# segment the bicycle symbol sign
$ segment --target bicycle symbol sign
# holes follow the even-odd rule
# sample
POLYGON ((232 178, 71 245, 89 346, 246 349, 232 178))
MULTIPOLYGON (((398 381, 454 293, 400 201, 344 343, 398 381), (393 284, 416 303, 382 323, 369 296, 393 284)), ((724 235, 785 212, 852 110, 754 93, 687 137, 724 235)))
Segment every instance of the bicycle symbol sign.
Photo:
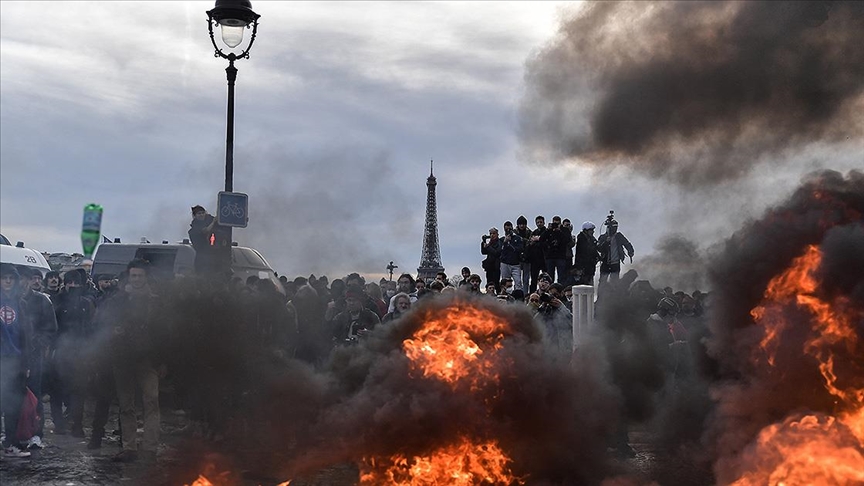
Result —
POLYGON ((218 193, 218 200, 217 223, 222 226, 239 227, 246 227, 248 220, 248 195, 241 193, 227 192, 223 191, 218 193))

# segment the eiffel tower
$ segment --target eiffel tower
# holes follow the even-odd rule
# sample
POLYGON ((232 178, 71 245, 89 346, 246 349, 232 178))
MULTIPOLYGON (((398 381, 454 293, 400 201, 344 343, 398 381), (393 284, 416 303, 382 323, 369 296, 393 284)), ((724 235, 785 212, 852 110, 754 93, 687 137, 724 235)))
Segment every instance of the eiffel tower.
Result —
POLYGON ((438 236, 437 214, 436 191, 437 182, 433 172, 432 161, 430 161, 430 175, 427 179, 427 197, 425 223, 423 241, 423 247, 420 264, 418 271, 418 277, 425 279, 434 279, 437 273, 445 271, 441 261, 440 250, 438 236))

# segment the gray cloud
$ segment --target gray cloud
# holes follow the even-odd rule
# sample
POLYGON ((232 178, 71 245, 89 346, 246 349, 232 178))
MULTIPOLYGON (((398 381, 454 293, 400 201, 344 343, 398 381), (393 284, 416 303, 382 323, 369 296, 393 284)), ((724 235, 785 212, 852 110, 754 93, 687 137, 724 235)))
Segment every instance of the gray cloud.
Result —
POLYGON ((620 3, 600 2, 591 4, 561 25, 559 35, 527 63, 527 92, 521 105, 520 135, 526 159, 549 163, 574 159, 599 167, 623 165, 653 177, 660 177, 685 184, 708 185, 748 174, 755 164, 769 160, 776 163, 813 142, 860 141, 864 128, 860 114, 864 84, 864 46, 859 39, 864 27, 864 10, 859 2, 713 2, 620 3))

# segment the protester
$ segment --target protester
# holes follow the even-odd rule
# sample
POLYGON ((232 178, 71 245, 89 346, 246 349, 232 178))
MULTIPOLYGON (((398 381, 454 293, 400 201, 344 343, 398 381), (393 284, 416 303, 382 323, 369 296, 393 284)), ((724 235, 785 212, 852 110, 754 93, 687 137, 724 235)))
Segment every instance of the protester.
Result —
POLYGON ((61 284, 60 273, 52 270, 46 273, 44 278, 43 283, 44 292, 51 298, 55 296, 60 292, 61 288, 61 284))
POLYGON ((600 274, 600 284, 610 280, 618 280, 621 266, 621 262, 625 261, 625 256, 629 256, 632 263, 632 258, 634 254, 634 248, 627 238, 623 234, 618 232, 618 222, 610 215, 605 223, 608 231, 599 237, 597 244, 601 259, 600 274))
POLYGON ((19 284, 20 275, 12 264, 0 264, 0 339, 0 410, 3 414, 6 432, 2 444, 4 456, 13 458, 30 457, 30 452, 22 449, 17 439, 18 424, 23 402, 26 392, 26 381, 29 376, 31 356, 31 327, 27 321, 26 306, 23 302, 21 288, 19 284))
POLYGON ((382 324, 388 323, 399 319, 403 315, 411 308, 411 301, 408 295, 404 293, 399 293, 394 296, 394 311, 387 313, 381 321, 382 324))
POLYGON ((213 266, 215 263, 215 253, 213 244, 215 239, 216 218, 208 213, 204 207, 197 205, 191 208, 193 218, 188 231, 189 239, 196 253, 195 258, 195 268, 197 273, 208 273, 214 270, 213 266))
POLYGON ((538 278, 541 272, 545 271, 546 267, 543 243, 541 241, 546 231, 545 218, 538 215, 535 219, 536 228, 531 233, 530 237, 525 245, 525 258, 529 263, 531 277, 529 287, 530 292, 534 292, 537 288, 538 278))
POLYGON ((567 273, 567 250, 570 246, 572 238, 570 230, 561 225, 561 216, 554 216, 548 230, 544 232, 539 241, 543 247, 546 273, 555 281, 560 283, 565 281, 568 277, 567 273))
POLYGON ((585 221, 582 225, 582 229, 576 237, 576 242, 574 254, 574 269, 575 285, 593 285, 593 281, 599 259, 599 255, 597 247, 597 240, 594 236, 595 226, 593 222, 589 221, 585 221))
POLYGON ((494 227, 489 229, 488 235, 483 235, 481 243, 481 254, 486 256, 482 263, 482 267, 486 273, 486 278, 487 286, 491 284, 495 287, 497 294, 497 288, 500 277, 501 270, 500 265, 500 257, 502 249, 502 242, 499 236, 499 230, 494 227))
POLYGON ((30 375, 27 381, 27 386, 37 398, 36 411, 38 422, 36 433, 28 439, 27 446, 32 449, 41 449, 44 436, 44 406, 41 400, 46 369, 45 365, 49 358, 51 347, 58 329, 54 306, 48 296, 34 289, 34 281, 42 281, 41 271, 34 269, 26 269, 30 274, 30 287, 23 291, 22 301, 25 308, 25 313, 29 318, 32 329, 30 375))
POLYGON ((531 231, 527 226, 527 219, 524 215, 520 215, 517 219, 517 224, 514 232, 523 240, 523 247, 520 256, 520 264, 521 286, 518 288, 525 292, 530 288, 531 274, 531 266, 528 257, 528 246, 531 235, 531 231))
POLYGON ((112 459, 119 462, 130 462, 142 457, 150 460, 155 459, 159 439, 160 427, 158 358, 155 350, 159 345, 158 327, 165 318, 159 314, 163 308, 159 299, 148 282, 148 262, 136 258, 127 265, 128 284, 106 303, 100 318, 104 320, 104 328, 109 330, 113 369, 119 403, 123 450, 112 459), (138 427, 136 416, 135 395, 136 386, 140 389, 143 407, 143 422, 144 433, 140 453, 136 444, 136 431, 138 427))
POLYGON ((335 316, 331 325, 334 340, 337 344, 355 341, 365 332, 372 330, 380 321, 376 314, 363 306, 365 298, 362 288, 353 285, 347 288, 345 296, 346 307, 344 311, 335 316))
POLYGON ((502 246, 500 254, 500 270, 499 274, 501 279, 510 279, 516 289, 522 289, 521 262, 524 245, 522 238, 514 231, 512 222, 508 221, 503 224, 505 235, 502 241, 502 246))

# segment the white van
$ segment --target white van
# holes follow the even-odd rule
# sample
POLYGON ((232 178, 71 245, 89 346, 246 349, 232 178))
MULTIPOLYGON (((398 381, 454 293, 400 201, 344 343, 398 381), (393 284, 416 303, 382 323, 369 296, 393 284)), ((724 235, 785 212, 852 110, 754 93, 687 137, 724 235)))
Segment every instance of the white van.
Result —
POLYGON ((47 261, 41 253, 33 249, 25 248, 19 243, 20 246, 12 246, 6 238, 0 235, 0 262, 13 264, 19 266, 34 268, 40 271, 43 276, 51 269, 47 261))
MULTIPOLYGON (((93 259, 92 275, 107 274, 115 276, 126 269, 126 265, 135 258, 141 258, 150 261, 150 270, 155 278, 170 279, 179 275, 194 276, 195 249, 189 244, 170 244, 166 242, 162 244, 142 244, 104 243, 100 244, 93 259)), ((244 280, 250 276, 270 280, 275 284, 277 289, 282 289, 281 284, 267 261, 257 250, 245 247, 233 246, 231 268, 233 275, 244 280)))

